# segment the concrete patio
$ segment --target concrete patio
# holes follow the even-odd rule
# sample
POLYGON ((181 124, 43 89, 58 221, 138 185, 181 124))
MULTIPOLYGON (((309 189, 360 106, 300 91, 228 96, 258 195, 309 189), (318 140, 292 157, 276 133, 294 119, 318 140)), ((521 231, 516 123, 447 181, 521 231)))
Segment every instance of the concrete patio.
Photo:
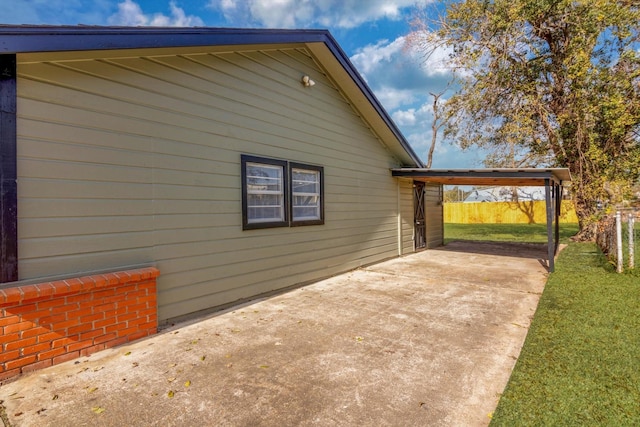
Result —
POLYGON ((440 249, 427 251, 377 264, 167 329, 153 337, 23 376, 0 387, 4 425, 19 426, 336 426, 486 426, 518 356, 548 274, 542 261, 546 253, 545 245, 531 245, 454 242, 440 249))

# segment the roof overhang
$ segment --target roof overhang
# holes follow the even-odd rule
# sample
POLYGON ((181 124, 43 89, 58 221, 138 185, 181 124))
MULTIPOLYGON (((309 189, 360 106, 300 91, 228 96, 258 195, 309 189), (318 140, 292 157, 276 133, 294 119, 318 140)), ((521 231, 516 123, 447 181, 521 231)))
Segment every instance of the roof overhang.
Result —
POLYGON ((0 54, 35 54, 51 52, 63 52, 72 58, 77 52, 96 51, 109 51, 131 49, 157 49, 178 48, 188 50, 198 47, 214 47, 219 48, 225 46, 246 47, 305 46, 349 100, 391 153, 405 166, 420 167, 424 165, 349 59, 328 30, 320 29, 287 30, 275 29, 250 29, 195 27, 186 28, 164 27, 109 27, 87 26, 22 26, 0 25, 0 54))
POLYGON ((60 52, 71 51, 162 48, 173 47, 220 46, 267 44, 322 42, 334 41, 327 30, 282 30, 193 27, 184 28, 176 27, 113 27, 91 26, 36 26, 24 25, 20 26, 0 25, 0 53, 60 52))
POLYGON ((571 176, 568 168, 519 168, 479 169, 434 169, 412 168, 392 169, 392 176, 410 178, 419 181, 449 185, 498 186, 543 186, 553 183, 562 185, 571 181, 571 176))

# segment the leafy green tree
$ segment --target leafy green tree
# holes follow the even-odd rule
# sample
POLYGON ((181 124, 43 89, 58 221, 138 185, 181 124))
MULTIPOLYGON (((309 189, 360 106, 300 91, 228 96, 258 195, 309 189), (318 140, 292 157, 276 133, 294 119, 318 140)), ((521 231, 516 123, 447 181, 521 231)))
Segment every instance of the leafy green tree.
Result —
POLYGON ((524 166, 539 164, 569 168, 573 178, 572 191, 580 226, 579 239, 588 240, 594 239, 600 214, 597 206, 620 203, 640 174, 640 3, 636 0, 462 0, 447 3, 440 18, 431 20, 418 13, 410 40, 423 47, 427 56, 443 48, 449 52, 447 62, 453 71, 459 90, 447 103, 452 119, 447 122, 446 134, 464 146, 492 147, 494 155, 488 160, 495 166, 501 159, 524 166))

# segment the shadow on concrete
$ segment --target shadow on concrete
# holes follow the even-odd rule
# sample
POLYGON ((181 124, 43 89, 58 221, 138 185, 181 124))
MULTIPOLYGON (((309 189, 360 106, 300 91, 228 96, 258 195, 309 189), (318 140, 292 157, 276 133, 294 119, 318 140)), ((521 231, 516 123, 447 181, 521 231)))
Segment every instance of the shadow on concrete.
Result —
POLYGON ((487 241, 461 240, 450 241, 446 246, 433 249, 435 250, 457 252, 480 254, 499 256, 538 259, 546 260, 547 248, 547 243, 521 243, 509 242, 487 241))

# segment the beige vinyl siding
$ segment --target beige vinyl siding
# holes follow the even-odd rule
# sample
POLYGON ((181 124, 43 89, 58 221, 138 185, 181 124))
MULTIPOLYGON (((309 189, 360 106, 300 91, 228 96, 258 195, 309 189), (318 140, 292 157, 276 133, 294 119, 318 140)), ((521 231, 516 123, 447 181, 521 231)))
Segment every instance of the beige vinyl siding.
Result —
POLYGON ((444 228, 443 215, 442 192, 442 186, 439 184, 425 184, 425 211, 426 233, 426 238, 427 248, 433 248, 443 245, 444 241, 444 228))
MULTIPOLYGON (((265 51, 227 52, 153 56, 152 50, 135 57, 82 58, 75 54, 71 60, 58 61, 54 55, 18 56, 18 219, 20 280, 150 263, 159 267, 159 317, 164 320, 334 274, 398 255, 398 186, 388 168, 400 166, 305 49, 294 48, 265 51), (325 225, 242 231, 241 221, 240 154, 249 154, 323 166, 325 183, 325 225), (299 79, 308 73, 317 85, 304 89, 299 79)), ((412 235, 403 219, 403 247, 407 249, 412 235)), ((407 188, 403 182, 401 197, 405 205, 407 188)))

